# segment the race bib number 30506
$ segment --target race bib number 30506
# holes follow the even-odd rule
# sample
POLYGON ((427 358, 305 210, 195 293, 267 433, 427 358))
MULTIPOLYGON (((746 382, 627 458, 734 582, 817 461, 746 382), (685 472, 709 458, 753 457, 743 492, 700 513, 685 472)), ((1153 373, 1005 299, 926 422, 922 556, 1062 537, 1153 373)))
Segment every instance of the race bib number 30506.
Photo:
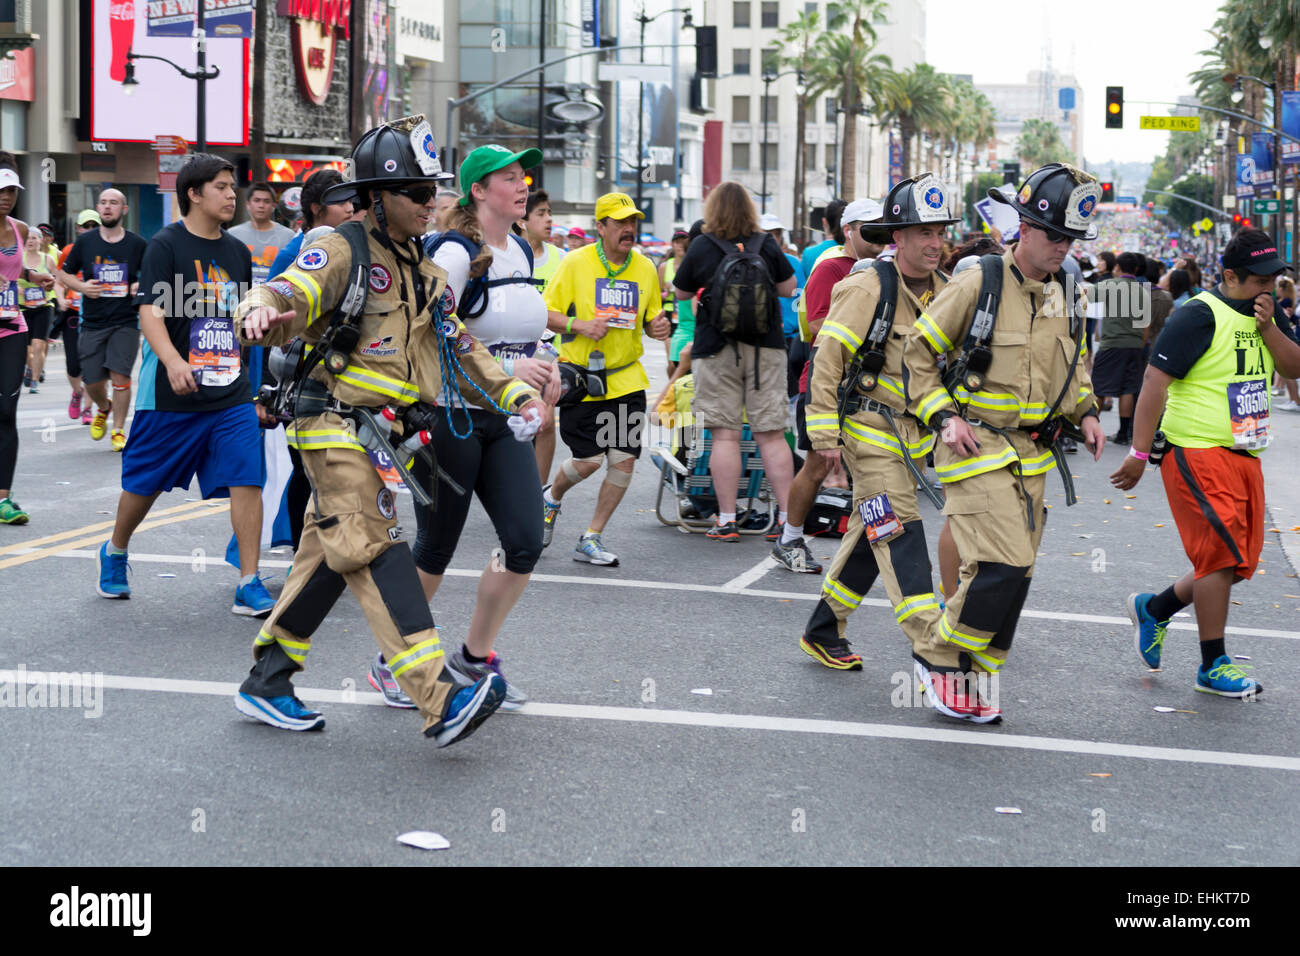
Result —
POLYGON ((1269 424, 1270 401, 1267 381, 1263 379, 1228 384, 1227 391, 1234 447, 1249 450, 1263 449, 1270 443, 1269 424))
POLYGON ((240 372, 240 350, 236 339, 232 318, 227 317, 196 318, 191 325, 189 364, 200 386, 225 386, 236 382, 240 372))

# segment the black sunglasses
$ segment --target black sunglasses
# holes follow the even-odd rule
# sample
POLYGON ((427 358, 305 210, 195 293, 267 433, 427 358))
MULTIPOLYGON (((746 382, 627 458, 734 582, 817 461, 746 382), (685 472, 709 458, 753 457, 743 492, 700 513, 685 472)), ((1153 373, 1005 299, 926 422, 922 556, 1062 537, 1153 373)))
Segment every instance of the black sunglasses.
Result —
POLYGON ((1049 243, 1059 243, 1068 239, 1073 240, 1073 236, 1053 230, 1046 229, 1036 224, 1030 224, 1032 228, 1036 229, 1044 234, 1049 243))
POLYGON ((404 196, 419 205, 425 205, 432 199, 436 192, 436 187, 424 186, 417 186, 404 189, 393 190, 398 194, 404 196))

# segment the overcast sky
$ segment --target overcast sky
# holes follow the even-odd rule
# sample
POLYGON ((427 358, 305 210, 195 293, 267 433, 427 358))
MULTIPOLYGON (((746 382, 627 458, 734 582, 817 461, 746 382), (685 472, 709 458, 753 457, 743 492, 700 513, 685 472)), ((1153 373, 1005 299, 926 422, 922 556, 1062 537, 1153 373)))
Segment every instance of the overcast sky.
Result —
POLYGON ((940 72, 973 74, 977 83, 1026 82, 1029 71, 1041 68, 1050 45, 1054 72, 1075 75, 1083 91, 1084 149, 1090 165, 1099 169, 1107 161, 1150 161, 1164 153, 1169 133, 1138 130, 1140 114, 1166 114, 1169 108, 1137 102, 1143 99, 1170 101, 1193 91, 1186 75, 1203 64, 1197 53, 1213 43, 1206 30, 1213 25, 1220 0, 1183 0, 1175 5, 1154 4, 1147 0, 1095 0, 1075 5, 1041 4, 1018 0, 977 3, 966 0, 927 0, 927 60, 940 72), (1117 85, 1125 87, 1125 129, 1108 131, 1104 126, 1105 86, 1117 85))

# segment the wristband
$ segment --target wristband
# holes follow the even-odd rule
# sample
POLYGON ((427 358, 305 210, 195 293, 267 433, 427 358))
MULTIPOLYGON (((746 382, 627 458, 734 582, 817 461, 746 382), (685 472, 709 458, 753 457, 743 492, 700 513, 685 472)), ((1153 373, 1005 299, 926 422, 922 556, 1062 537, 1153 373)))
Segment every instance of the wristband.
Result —
POLYGON ((1148 460, 1150 456, 1149 452, 1144 453, 1139 451, 1134 447, 1130 447, 1129 456, 1144 462, 1148 460))
POLYGON ((572 331, 573 324, 577 316, 571 316, 567 322, 565 331, 567 335, 567 333, 571 333, 572 331))

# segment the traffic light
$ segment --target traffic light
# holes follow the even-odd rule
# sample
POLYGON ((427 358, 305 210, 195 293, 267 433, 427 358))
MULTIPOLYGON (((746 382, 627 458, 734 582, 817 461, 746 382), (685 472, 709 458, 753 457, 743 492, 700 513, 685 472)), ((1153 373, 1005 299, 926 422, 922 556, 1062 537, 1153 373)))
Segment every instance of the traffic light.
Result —
POLYGON ((1232 218, 1234 226, 1240 226, 1243 221, 1243 216, 1239 213, 1234 213, 1232 218))
POLYGON ((530 192, 542 188, 542 180, 543 166, 537 166, 525 171, 525 180, 530 192))
POLYGON ((1002 175, 1004 184, 1018 185, 1020 181, 1020 176, 1021 168, 1019 162, 1015 161, 1003 161, 1002 166, 1002 175))
POLYGON ((1106 91, 1106 113, 1105 126, 1109 129, 1123 129, 1123 86, 1107 86, 1106 91))
POLYGON ((697 26, 695 39, 696 55, 696 73, 703 77, 717 77, 717 26, 697 26))
POLYGON ((1104 181, 1100 183, 1102 191, 1101 200, 1102 203, 1109 203, 1114 202, 1114 183, 1109 181, 1104 181))
POLYGON ((1247 218, 1242 221, 1242 228, 1248 229, 1253 228, 1253 224, 1251 219, 1247 218))

